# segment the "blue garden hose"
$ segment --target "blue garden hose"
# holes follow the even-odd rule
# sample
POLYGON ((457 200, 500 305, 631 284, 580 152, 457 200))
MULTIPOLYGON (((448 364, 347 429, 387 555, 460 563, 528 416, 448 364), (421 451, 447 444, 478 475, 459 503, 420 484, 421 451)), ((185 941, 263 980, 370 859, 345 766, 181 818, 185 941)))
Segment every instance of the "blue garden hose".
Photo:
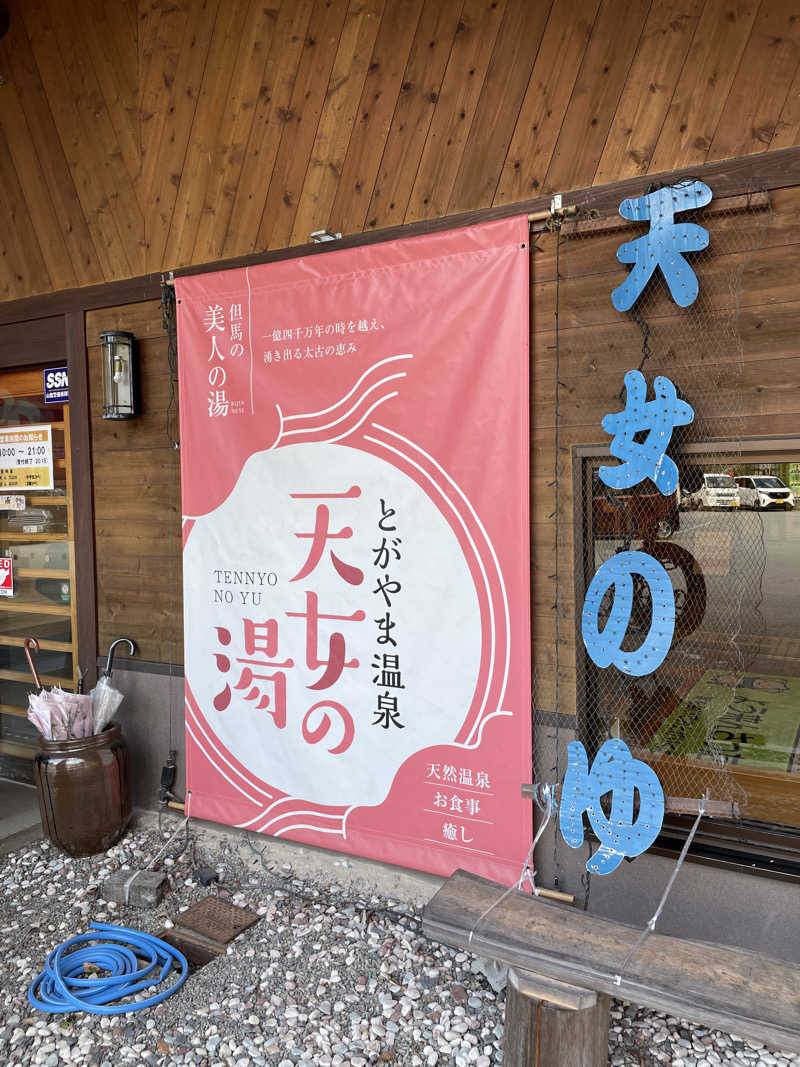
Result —
POLYGON ((188 964, 185 956, 167 942, 148 934, 122 926, 92 922, 88 933, 77 935, 63 942, 48 955, 44 971, 34 980, 28 990, 28 1000, 33 1007, 49 1013, 62 1013, 80 1010, 99 1015, 114 1015, 136 1011, 155 1005, 178 990, 184 983, 188 974, 188 964), (181 973, 175 982, 146 999, 122 1003, 118 1002, 143 990, 159 986, 175 967, 179 967, 181 973), (91 978, 85 976, 84 963, 110 973, 106 976, 91 978), (86 942, 92 943, 83 948, 72 947, 86 942))

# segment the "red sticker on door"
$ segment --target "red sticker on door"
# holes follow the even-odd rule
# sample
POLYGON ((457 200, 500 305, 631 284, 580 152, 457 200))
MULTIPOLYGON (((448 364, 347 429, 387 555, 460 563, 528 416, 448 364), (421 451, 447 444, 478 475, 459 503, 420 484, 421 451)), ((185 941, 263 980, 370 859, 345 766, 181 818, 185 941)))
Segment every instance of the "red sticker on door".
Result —
POLYGON ((0 557, 0 595, 7 596, 13 596, 13 584, 12 561, 12 557, 0 557))

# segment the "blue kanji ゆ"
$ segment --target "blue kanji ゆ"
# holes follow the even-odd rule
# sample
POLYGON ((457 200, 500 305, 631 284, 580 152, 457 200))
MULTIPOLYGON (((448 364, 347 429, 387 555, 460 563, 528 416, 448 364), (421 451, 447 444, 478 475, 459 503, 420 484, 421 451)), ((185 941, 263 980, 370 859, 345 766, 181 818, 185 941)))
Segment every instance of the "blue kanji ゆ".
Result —
POLYGON ((658 778, 650 766, 632 756, 626 744, 620 739, 612 738, 602 745, 589 771, 586 751, 580 741, 568 744, 568 765, 563 784, 559 809, 560 832, 568 846, 578 849, 584 842, 583 812, 587 814, 593 830, 601 842, 601 848, 585 863, 589 873, 608 874, 615 870, 625 856, 633 857, 645 851, 655 840, 661 828, 664 811, 664 794, 658 778), (600 797, 611 792, 610 814, 606 815, 600 797), (634 790, 639 792, 639 809, 634 820, 634 790))
POLYGON ((664 660, 670 648, 675 628, 675 597, 670 578, 662 564, 647 553, 628 551, 617 554, 603 564, 594 575, 585 598, 582 615, 582 637, 589 656, 602 669, 614 664, 624 673, 633 676, 643 676, 656 670, 664 660), (621 647, 627 632, 634 606, 634 575, 638 576, 637 600, 641 600, 646 584, 651 606, 650 628, 643 642, 633 651, 623 651, 621 647), (613 598, 604 629, 600 630, 598 624, 602 604, 613 586, 613 598))
POLYGON ((649 477, 664 496, 672 495, 678 487, 678 471, 676 465, 666 454, 674 427, 687 425, 693 421, 694 411, 688 403, 678 398, 674 384, 666 377, 656 376, 653 384, 655 399, 647 402, 647 382, 639 370, 632 370, 625 373, 626 403, 624 411, 605 415, 602 421, 602 428, 613 437, 610 447, 611 454, 624 462, 614 466, 600 466, 598 476, 605 485, 617 489, 629 489, 649 477), (637 441, 636 435, 643 432, 648 434, 643 442, 637 441))
POLYGON ((633 306, 657 268, 661 269, 673 299, 681 308, 691 305, 698 295, 699 285, 694 271, 684 258, 685 253, 707 248, 709 238, 707 229, 693 223, 675 223, 674 213, 704 206, 713 198, 710 188, 700 181, 687 181, 660 189, 641 197, 625 199, 620 205, 620 215, 632 221, 651 221, 648 233, 619 247, 617 257, 620 262, 634 264, 626 280, 612 292, 612 304, 619 311, 627 311, 633 306))

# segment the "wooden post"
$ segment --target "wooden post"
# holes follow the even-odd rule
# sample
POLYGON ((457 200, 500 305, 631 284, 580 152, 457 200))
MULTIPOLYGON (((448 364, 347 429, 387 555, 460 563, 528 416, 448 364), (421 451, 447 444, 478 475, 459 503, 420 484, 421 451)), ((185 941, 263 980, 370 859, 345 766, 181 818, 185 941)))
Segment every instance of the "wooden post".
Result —
POLYGON ((610 1017, 610 997, 510 967, 507 989, 503 1055, 505 1067, 606 1067, 608 1060, 608 1044, 610 1017))

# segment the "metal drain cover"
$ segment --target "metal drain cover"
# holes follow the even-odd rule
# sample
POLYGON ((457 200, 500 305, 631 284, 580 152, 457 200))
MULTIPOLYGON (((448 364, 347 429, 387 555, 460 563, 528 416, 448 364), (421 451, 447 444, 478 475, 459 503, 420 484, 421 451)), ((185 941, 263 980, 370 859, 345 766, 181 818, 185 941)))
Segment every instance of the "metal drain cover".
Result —
POLYGON ((259 920, 259 915, 250 909, 236 906, 215 896, 210 896, 175 917, 175 930, 182 936, 215 943, 221 953, 232 940, 259 920))
POLYGON ((174 926, 165 938, 171 943, 179 942, 188 947, 194 946, 204 955, 210 953, 209 959, 225 953, 227 945, 241 933, 259 921, 260 916, 250 909, 233 905, 215 896, 209 896, 173 918, 174 926))

